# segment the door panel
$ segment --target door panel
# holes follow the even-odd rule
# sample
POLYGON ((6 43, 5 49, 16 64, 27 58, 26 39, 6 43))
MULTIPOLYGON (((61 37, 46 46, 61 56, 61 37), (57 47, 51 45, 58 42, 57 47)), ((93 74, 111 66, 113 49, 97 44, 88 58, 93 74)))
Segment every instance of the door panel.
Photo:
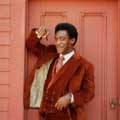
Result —
MULTIPOLYGON (((29 32, 33 27, 37 27, 41 25, 44 25, 48 27, 50 31, 49 41, 44 42, 44 44, 53 44, 54 42, 54 28, 57 23, 62 22, 69 22, 73 24, 77 27, 79 34, 77 45, 75 46, 77 50, 80 54, 81 55, 85 57, 94 64, 95 68, 95 86, 96 84, 95 98, 89 103, 85 106, 86 108, 87 113, 88 117, 88 120, 117 120, 117 107, 111 110, 110 103, 112 100, 117 98, 117 77, 116 72, 117 74, 116 63, 116 48, 117 42, 116 33, 117 31, 116 24, 117 14, 116 16, 117 10, 117 1, 96 1, 86 1, 88 0, 83 1, 73 0, 75 1, 69 0, 60 1, 48 0, 41 1, 39 0, 29 0, 29 32)), ((37 111, 35 110, 28 110, 27 120, 39 119, 38 116, 39 116, 37 111)), ((33 62, 35 63, 36 58, 32 55, 28 55, 28 74, 34 65, 33 62)))

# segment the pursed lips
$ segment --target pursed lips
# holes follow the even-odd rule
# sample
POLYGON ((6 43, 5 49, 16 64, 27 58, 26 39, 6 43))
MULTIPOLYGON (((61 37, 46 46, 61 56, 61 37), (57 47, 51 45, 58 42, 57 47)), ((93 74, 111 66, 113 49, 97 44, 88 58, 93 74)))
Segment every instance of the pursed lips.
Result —
POLYGON ((64 46, 57 46, 57 49, 64 49, 64 46))
POLYGON ((63 43, 62 45, 57 45, 57 48, 64 48, 64 47, 63 43))

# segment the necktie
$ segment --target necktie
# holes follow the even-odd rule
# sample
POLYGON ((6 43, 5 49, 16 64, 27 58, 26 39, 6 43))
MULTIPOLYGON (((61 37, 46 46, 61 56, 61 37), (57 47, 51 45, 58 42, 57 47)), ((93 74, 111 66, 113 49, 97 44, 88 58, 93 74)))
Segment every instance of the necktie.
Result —
POLYGON ((60 55, 57 62, 56 67, 56 74, 58 72, 63 65, 64 56, 60 54, 60 55))
POLYGON ((55 82, 55 78, 54 80, 55 75, 60 69, 63 65, 63 61, 64 59, 63 55, 60 55, 58 59, 57 58, 53 67, 52 74, 52 78, 49 84, 48 83, 48 88, 55 82))

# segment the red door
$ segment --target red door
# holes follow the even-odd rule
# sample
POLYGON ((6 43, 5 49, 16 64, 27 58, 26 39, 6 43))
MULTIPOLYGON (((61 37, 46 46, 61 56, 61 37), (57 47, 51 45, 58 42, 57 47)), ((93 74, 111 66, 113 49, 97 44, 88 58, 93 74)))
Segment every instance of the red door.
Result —
MULTIPOLYGON (((40 25, 44 25, 48 27, 50 31, 49 41, 46 41, 45 44, 50 44, 54 42, 54 27, 57 23, 62 22, 69 22, 73 24, 77 27, 79 33, 79 37, 77 45, 75 46, 77 50, 80 54, 81 55, 85 57, 94 64, 95 68, 95 84, 96 86, 95 97, 90 103, 86 105, 86 109, 88 116, 88 120, 118 120, 117 116, 117 107, 116 103, 117 99, 117 71, 116 56, 117 52, 116 51, 117 39, 116 35, 117 31, 117 21, 116 23, 117 17, 117 1, 113 0, 110 1, 106 0, 90 0, 92 1, 84 0, 79 1, 77 0, 65 0, 61 1, 49 0, 29 0, 29 8, 28 23, 29 31, 34 27, 39 27, 40 25)), ((37 111, 33 110, 29 110, 28 112, 27 110, 27 120, 39 119, 38 118, 38 116, 37 111)), ((36 58, 32 55, 28 55, 28 74, 34 65, 33 62, 35 63, 36 58)))

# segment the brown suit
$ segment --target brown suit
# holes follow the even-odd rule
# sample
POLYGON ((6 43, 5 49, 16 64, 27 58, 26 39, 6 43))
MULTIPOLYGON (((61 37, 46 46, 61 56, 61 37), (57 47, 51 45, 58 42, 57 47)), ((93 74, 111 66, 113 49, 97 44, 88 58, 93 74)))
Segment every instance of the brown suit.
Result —
MULTIPOLYGON (((69 113, 69 118, 70 116, 72 120, 86 120, 86 116, 84 110, 84 104, 90 101, 94 96, 94 91, 95 87, 94 82, 94 72, 93 65, 91 64, 77 53, 76 51, 74 55, 64 66, 63 66, 57 75, 55 79, 56 79, 56 81, 49 89, 49 90, 46 89, 49 82, 51 78, 51 71, 54 64, 54 60, 52 64, 51 64, 47 79, 46 78, 45 84, 43 97, 42 104, 39 110, 41 114, 42 113, 44 112, 49 113, 54 113, 58 111, 54 108, 54 105, 59 97, 60 97, 66 94, 67 93, 72 92, 72 93, 74 97, 74 101, 73 103, 69 105, 68 109, 67 110, 63 110, 68 112, 66 113, 69 113)), ((54 45, 45 46, 41 44, 40 43, 38 39, 37 39, 33 29, 26 43, 28 50, 34 53, 38 58, 38 60, 34 68, 26 81, 25 85, 24 100, 24 104, 25 108, 29 108, 30 100, 30 92, 31 84, 32 84, 35 72, 35 70, 41 66, 43 64, 44 64, 52 58, 56 59, 58 56, 56 49, 54 45)))

